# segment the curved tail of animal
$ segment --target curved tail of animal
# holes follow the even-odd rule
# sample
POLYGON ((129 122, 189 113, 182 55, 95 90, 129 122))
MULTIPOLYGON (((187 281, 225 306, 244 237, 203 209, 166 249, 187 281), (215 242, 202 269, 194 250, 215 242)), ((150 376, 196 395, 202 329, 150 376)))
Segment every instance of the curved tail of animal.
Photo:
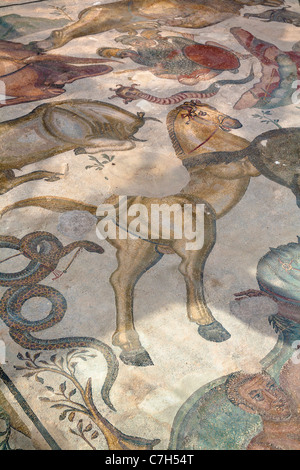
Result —
POLYGON ((43 197, 39 197, 26 199, 5 207, 4 209, 0 211, 0 217, 13 210, 26 207, 38 207, 52 211, 61 213, 75 210, 86 211, 92 214, 92 215, 96 215, 97 210, 97 206, 96 206, 71 199, 58 197, 47 196, 43 197))

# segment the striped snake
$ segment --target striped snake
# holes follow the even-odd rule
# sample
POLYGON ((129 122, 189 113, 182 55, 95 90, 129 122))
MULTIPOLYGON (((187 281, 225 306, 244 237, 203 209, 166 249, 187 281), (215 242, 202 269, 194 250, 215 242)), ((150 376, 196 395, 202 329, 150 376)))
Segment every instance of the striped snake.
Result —
MULTIPOLYGON (((57 339, 45 339, 35 338, 32 333, 48 329, 60 322, 64 318, 67 308, 67 302, 63 295, 53 287, 37 284, 54 271, 61 259, 76 249, 80 250, 84 249, 89 252, 101 254, 104 250, 95 243, 87 241, 76 241, 64 247, 60 241, 53 234, 46 232, 33 232, 20 239, 12 236, 0 236, 0 248, 12 249, 18 251, 19 253, 6 259, 22 255, 29 259, 29 263, 23 270, 13 273, 0 272, 0 286, 9 287, 0 301, 0 317, 9 328, 11 338, 22 347, 31 350, 53 350, 71 348, 90 347, 102 352, 107 364, 107 374, 101 392, 103 400, 110 408, 114 409, 109 397, 111 389, 118 375, 118 361, 111 348, 101 341, 88 337, 65 337, 57 339), (36 297, 45 298, 51 302, 51 311, 46 317, 40 320, 29 320, 22 316, 22 307, 26 301, 36 297)), ((56 273, 55 280, 62 275, 56 273)), ((67 269, 79 252, 78 250, 67 269)))

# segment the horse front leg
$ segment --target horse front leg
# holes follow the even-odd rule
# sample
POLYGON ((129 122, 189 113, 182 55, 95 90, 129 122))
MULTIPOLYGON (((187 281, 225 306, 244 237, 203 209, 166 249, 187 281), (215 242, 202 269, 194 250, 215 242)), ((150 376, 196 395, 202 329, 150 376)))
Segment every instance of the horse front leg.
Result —
POLYGON ((147 241, 139 239, 133 240, 108 240, 111 244, 117 248, 117 253, 118 269, 110 276, 110 282, 114 290, 116 307, 116 330, 113 336, 113 344, 121 348, 122 352, 120 358, 125 364, 137 366, 146 366, 153 365, 151 358, 140 342, 138 334, 135 329, 134 322, 133 308, 134 296, 134 287, 143 274, 161 259, 162 255, 156 252, 155 246, 147 241))
POLYGON ((204 246, 198 250, 186 250, 187 239, 173 241, 172 247, 177 254, 181 257, 182 261, 179 267, 179 271, 184 277, 186 283, 187 295, 187 311, 189 320, 198 324, 198 333, 206 340, 214 342, 222 342, 228 340, 231 336, 227 330, 216 320, 207 305, 204 292, 203 279, 203 275, 206 261, 215 243, 215 225, 213 219, 206 218, 205 227, 204 246))

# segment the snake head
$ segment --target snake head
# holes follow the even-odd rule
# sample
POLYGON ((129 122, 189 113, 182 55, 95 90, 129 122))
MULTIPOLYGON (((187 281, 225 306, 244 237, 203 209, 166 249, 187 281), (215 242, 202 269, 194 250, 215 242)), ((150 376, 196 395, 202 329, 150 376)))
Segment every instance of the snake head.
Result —
POLYGON ((104 253, 104 249, 99 245, 93 242, 85 241, 80 241, 82 242, 78 242, 78 247, 81 248, 85 249, 88 252, 103 254, 104 253))

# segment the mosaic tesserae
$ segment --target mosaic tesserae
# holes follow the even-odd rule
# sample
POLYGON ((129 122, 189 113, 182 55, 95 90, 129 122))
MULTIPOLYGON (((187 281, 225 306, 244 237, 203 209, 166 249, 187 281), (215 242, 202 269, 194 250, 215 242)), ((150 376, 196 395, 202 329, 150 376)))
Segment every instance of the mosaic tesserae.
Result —
POLYGON ((300 6, 298 0, 119 0, 115 1, 67 0, 1 0, 0 9, 0 450, 149 450, 153 451, 248 450, 300 450, 300 107, 300 6))

